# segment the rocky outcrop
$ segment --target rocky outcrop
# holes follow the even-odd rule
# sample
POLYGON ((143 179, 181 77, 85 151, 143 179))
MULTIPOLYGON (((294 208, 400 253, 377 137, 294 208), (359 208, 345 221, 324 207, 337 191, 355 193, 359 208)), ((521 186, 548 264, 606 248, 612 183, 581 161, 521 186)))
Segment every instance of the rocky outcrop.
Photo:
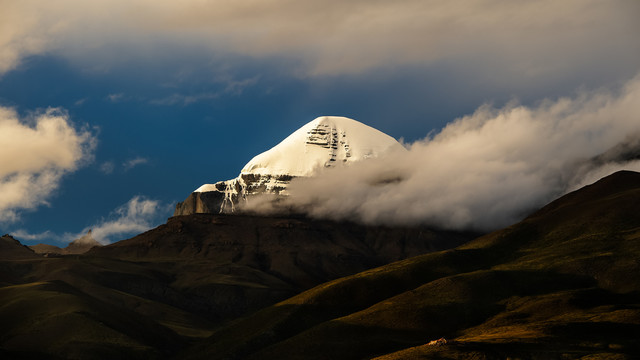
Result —
POLYGON ((210 214, 220 213, 225 199, 225 193, 220 191, 210 191, 206 192, 192 192, 184 201, 177 204, 175 209, 174 216, 187 215, 201 213, 212 213, 210 214))
POLYGON ((69 245, 64 249, 66 254, 81 254, 85 253, 95 247, 101 247, 102 245, 93 238, 91 228, 86 234, 79 238, 69 243, 69 245))
POLYGON ((197 191, 190 194, 188 198, 176 205, 174 216, 188 215, 197 213, 220 214, 237 212, 237 207, 240 203, 256 195, 266 194, 279 195, 283 194, 287 186, 295 176, 287 175, 271 175, 241 174, 238 178, 226 181, 221 181, 208 187, 209 191, 197 191))

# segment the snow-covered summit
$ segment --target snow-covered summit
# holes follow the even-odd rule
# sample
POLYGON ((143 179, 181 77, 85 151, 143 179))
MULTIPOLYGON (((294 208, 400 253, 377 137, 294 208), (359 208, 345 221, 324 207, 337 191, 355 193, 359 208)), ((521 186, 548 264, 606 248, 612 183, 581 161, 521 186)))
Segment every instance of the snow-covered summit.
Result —
POLYGON ((175 215, 183 215, 196 212, 222 212, 233 211, 238 202, 247 200, 250 196, 260 194, 270 194, 281 195, 286 194, 287 186, 293 178, 313 176, 323 169, 381 156, 390 152, 405 151, 404 147, 393 138, 371 127, 350 118, 333 116, 324 116, 317 118, 301 127, 274 147, 256 156, 245 165, 237 178, 212 184, 205 184, 195 190, 187 200, 177 205, 175 215))
POLYGON ((242 169, 241 173, 262 174, 288 174, 294 176, 311 176, 320 169, 330 166, 336 162, 357 161, 372 157, 394 150, 400 150, 404 149, 395 139, 367 125, 346 117, 325 116, 319 117, 308 123, 293 133, 273 148, 256 156, 242 169))
MULTIPOLYGON (((324 116, 317 118, 303 126, 272 148, 256 156, 242 168, 241 174, 264 175, 312 176, 323 168, 335 166, 335 164, 359 161, 368 158, 373 158, 392 151, 404 151, 403 146, 390 136, 371 127, 350 118, 333 116, 324 116)), ((216 190, 215 184, 206 184, 194 191, 199 192, 212 191, 216 190)))

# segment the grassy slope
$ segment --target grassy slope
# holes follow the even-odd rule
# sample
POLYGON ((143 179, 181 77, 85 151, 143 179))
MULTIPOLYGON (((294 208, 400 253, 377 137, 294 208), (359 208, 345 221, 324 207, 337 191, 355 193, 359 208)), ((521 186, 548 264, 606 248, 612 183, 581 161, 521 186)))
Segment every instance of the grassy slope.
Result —
POLYGON ((6 355, 26 357, 24 349, 31 349, 31 357, 36 358, 55 356, 63 358, 102 359, 125 358, 163 358, 183 345, 176 334, 144 317, 132 312, 111 305, 89 296, 61 281, 37 282, 0 288, 0 297, 2 301, 0 308, 0 317, 3 321, 0 337, 6 355))
POLYGON ((166 358, 195 338, 202 338, 211 335, 214 324, 189 307, 199 300, 191 298, 192 292, 186 286, 199 286, 183 279, 204 269, 196 264, 138 263, 118 260, 80 256, 64 256, 64 257, 6 261, 0 262, 0 271, 6 280, 0 290, 0 356, 4 350, 12 352, 10 358, 24 356, 29 357, 29 352, 36 352, 35 358, 58 355, 63 358, 148 358, 166 358), (173 273, 180 273, 182 277, 176 277, 173 273), (104 347, 114 350, 105 351, 104 347))
POLYGON ((59 356, 65 358, 169 357, 188 344, 209 336, 222 321, 272 304, 328 279, 335 278, 415 253, 421 253, 451 241, 461 242, 467 235, 438 233, 422 229, 406 229, 370 228, 357 225, 298 219, 199 215, 171 219, 167 224, 128 240, 100 248, 83 255, 40 256, 10 237, 3 237, 0 249, 0 358, 59 356), (149 341, 144 333, 157 333, 159 341, 149 341), (133 326, 127 319, 137 319, 138 326, 133 326), (127 314, 125 318, 116 317, 117 313, 127 314))
POLYGON ((207 342, 194 348, 186 355, 195 358, 249 358, 262 359, 289 358, 324 359, 381 357, 387 359, 424 358, 555 358, 603 357, 634 358, 640 351, 640 260, 640 174, 622 171, 591 186, 557 200, 517 225, 488 235, 454 250, 420 256, 324 284, 231 324, 215 333, 207 342), (424 345, 440 336, 454 341, 438 347, 424 345))

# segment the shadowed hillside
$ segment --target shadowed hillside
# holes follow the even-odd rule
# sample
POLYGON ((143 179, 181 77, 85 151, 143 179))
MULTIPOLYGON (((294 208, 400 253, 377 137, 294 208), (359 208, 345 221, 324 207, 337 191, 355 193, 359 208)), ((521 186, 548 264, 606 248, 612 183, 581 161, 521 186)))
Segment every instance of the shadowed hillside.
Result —
POLYGON ((115 358, 156 358, 161 359, 183 345, 182 340, 172 331, 137 313, 92 297, 61 281, 49 281, 10 286, 0 288, 0 298, 3 302, 0 312, 2 323, 3 349, 24 349, 36 359, 44 354, 54 354, 64 358, 100 359, 115 358))
POLYGON ((538 359, 637 358, 640 354, 640 263, 640 173, 619 172, 555 201, 516 225, 490 234, 455 249, 419 256, 326 283, 232 323, 217 331, 207 340, 188 351, 185 356, 192 359, 219 358, 281 359, 286 358, 324 359, 357 359, 377 357, 384 359, 502 359, 507 358, 538 359), (429 341, 444 338, 440 345, 428 345, 429 341))
POLYGON ((8 236, 2 238, 4 260, 0 260, 0 335, 0 354, 7 358, 55 356, 62 358, 120 359, 125 358, 164 358, 174 355, 189 344, 206 337, 222 322, 275 303, 321 283, 400 259, 457 245, 471 239, 473 235, 420 229, 377 227, 295 218, 276 218, 201 214, 172 218, 164 225, 128 240, 103 247, 96 247, 84 254, 39 255, 8 236))
POLYGON ((128 240, 121 241, 108 246, 92 249, 88 255, 122 260, 141 261, 176 260, 205 261, 217 264, 229 264, 235 267, 250 268, 267 276, 276 278, 296 288, 307 288, 325 281, 408 257, 453 247, 470 240, 475 234, 438 231, 422 228, 395 228, 379 226, 367 226, 346 222, 323 221, 298 218, 232 215, 195 214, 170 218, 166 224, 128 240))
POLYGON ((6 234, 0 237, 0 259, 17 259, 32 258, 39 256, 32 250, 28 247, 23 245, 17 240, 10 235, 6 234))

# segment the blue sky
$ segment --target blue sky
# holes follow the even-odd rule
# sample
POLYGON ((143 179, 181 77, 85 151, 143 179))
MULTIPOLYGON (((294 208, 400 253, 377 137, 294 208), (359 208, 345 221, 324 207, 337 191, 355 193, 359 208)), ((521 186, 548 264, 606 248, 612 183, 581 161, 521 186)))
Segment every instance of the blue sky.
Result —
POLYGON ((263 2, 183 1, 63 1, 47 3, 28 1, 0 3, 0 90, 0 106, 8 111, 0 121, 16 120, 0 136, 0 142, 14 146, 19 155, 0 159, 0 196, 16 198, 0 204, 0 229, 29 244, 43 242, 63 245, 91 227, 103 230, 97 234, 106 242, 126 238, 165 221, 175 205, 201 184, 234 178, 245 163, 318 115, 349 116, 410 144, 438 133, 445 125, 488 104, 499 109, 512 102, 535 108, 548 99, 575 98, 585 91, 618 89, 636 77, 640 67, 639 24, 640 7, 636 1, 526 1, 517 3, 494 0, 478 1, 317 2, 269 1, 263 2), (62 145, 23 146, 25 141, 36 143, 45 136, 19 138, 22 129, 36 129, 40 117, 51 117, 50 108, 56 108, 66 127, 80 137, 62 145), (69 161, 55 158, 63 145, 76 152, 69 161), (22 194, 10 187, 21 185, 22 194))

